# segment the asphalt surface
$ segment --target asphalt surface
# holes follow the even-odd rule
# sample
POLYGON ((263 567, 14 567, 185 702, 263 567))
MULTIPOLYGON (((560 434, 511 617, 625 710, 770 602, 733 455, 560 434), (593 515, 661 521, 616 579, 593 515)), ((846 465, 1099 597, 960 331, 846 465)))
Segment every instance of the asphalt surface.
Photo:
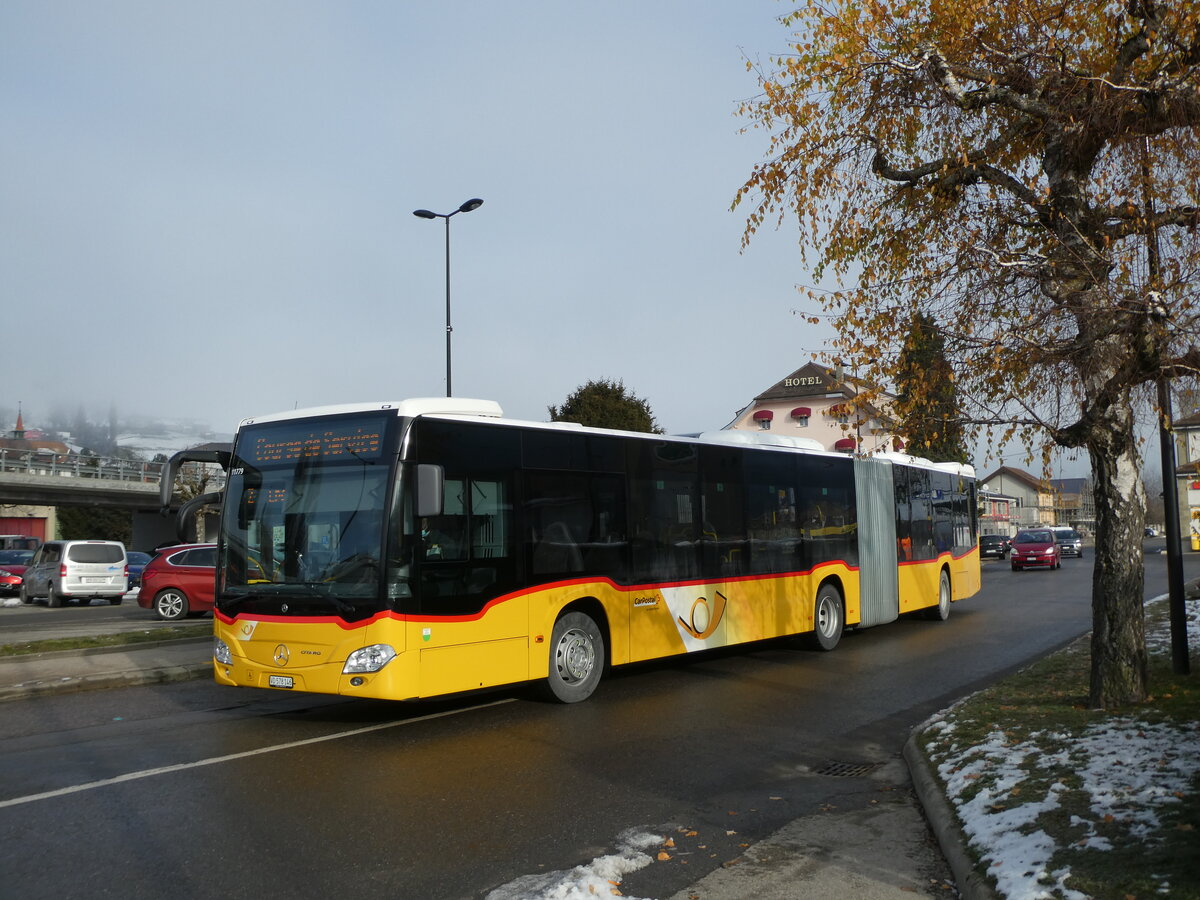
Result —
MULTIPOLYGON (((735 866, 718 869, 668 900, 791 900, 795 898, 850 896, 867 900, 899 900, 928 891, 926 872, 929 848, 923 845, 924 826, 919 809, 899 798, 894 802, 865 805, 860 813, 840 817, 834 828, 829 820, 799 819, 748 848, 735 866), (912 841, 898 840, 899 835, 913 835, 912 841)), ((199 637, 89 650, 56 651, 0 658, 0 703, 55 694, 180 681, 211 677, 210 637, 199 637)), ((974 875, 953 812, 911 738, 904 753, 912 783, 926 818, 953 873, 962 897, 991 898, 994 893, 974 875)), ((51 636, 33 627, 4 627, 0 638, 5 644, 67 636, 57 628, 51 636)), ((879 772, 879 777, 894 783, 905 781, 905 771, 879 772)))
MULTIPOLYGON (((911 736, 904 748, 904 762, 894 762, 875 774, 878 784, 864 786, 865 801, 858 812, 834 817, 803 817, 748 847, 735 864, 719 868, 665 900, 788 900, 817 897, 853 897, 868 900, 896 900, 941 892, 942 885, 930 885, 927 877, 930 848, 924 843, 928 825, 952 873, 960 896, 973 899, 996 897, 988 884, 974 872, 955 813, 915 743, 911 736), (921 808, 899 795, 880 803, 878 786, 902 784, 908 780, 921 808)), ((193 637, 90 650, 57 651, 0 658, 0 703, 55 694, 211 678, 211 637, 193 637)), ((37 617, 4 621, 0 641, 5 644, 82 635, 137 630, 164 624, 146 620, 65 622, 37 617)), ((1187 585, 1191 594, 1198 589, 1196 582, 1187 585)), ((925 726, 917 725, 914 736, 925 726)))

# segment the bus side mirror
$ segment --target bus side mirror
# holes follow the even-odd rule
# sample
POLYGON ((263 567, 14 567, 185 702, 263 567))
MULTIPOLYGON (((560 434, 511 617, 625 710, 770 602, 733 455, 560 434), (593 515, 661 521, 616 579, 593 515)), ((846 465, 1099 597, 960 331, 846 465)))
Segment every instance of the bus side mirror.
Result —
POLYGON ((418 464, 416 475, 416 514, 418 518, 441 516, 443 511, 444 471, 443 467, 430 464, 418 464))

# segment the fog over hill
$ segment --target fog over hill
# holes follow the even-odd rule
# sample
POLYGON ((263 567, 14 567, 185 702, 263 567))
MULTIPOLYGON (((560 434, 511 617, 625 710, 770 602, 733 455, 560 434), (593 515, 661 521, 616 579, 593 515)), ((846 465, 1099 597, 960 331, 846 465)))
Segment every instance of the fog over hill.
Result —
POLYGON ((161 420, 148 427, 144 426, 132 427, 128 430, 119 430, 116 441, 120 448, 130 451, 147 460, 152 460, 158 453, 169 457, 177 451, 203 443, 216 442, 231 442, 233 433, 217 433, 208 428, 206 424, 188 420, 161 420))
POLYGON ((111 455, 151 460, 158 454, 170 455, 182 449, 209 442, 229 442, 232 438, 232 431, 225 432, 215 431, 209 422, 193 418, 181 417, 160 418, 134 414, 121 416, 114 408, 99 416, 82 408, 71 414, 65 413, 61 407, 46 411, 25 407, 19 408, 0 405, 0 436, 13 437, 19 414, 26 438, 60 440, 77 453, 86 450, 104 456, 111 455))

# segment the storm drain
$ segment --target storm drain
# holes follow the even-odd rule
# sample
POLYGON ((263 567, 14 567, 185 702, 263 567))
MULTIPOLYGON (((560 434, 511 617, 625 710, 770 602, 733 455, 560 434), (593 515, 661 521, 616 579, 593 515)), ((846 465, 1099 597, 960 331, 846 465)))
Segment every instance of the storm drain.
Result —
POLYGON ((815 774, 832 777, 861 777, 869 774, 880 767, 882 763, 865 763, 831 762, 816 770, 815 774))

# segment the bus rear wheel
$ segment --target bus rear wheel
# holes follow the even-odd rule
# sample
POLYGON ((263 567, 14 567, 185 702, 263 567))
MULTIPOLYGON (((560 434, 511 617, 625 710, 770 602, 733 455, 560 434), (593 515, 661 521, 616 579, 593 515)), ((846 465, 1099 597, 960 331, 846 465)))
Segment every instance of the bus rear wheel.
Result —
POLYGON ((925 610, 925 614, 928 619, 939 621, 946 621, 950 614, 951 592, 951 584, 948 572, 943 569, 940 574, 938 597, 938 604, 925 610))
POLYGON ((605 659, 604 639, 601 630, 591 617, 581 612, 571 612, 560 617, 555 624, 550 643, 549 671, 546 687, 551 698, 563 703, 575 703, 586 699, 593 693, 601 678, 605 659))
POLYGON ((833 650, 839 642, 843 632, 844 622, 844 608, 842 596, 834 584, 825 584, 819 589, 814 606, 814 631, 804 636, 803 643, 810 649, 826 651, 833 650))

